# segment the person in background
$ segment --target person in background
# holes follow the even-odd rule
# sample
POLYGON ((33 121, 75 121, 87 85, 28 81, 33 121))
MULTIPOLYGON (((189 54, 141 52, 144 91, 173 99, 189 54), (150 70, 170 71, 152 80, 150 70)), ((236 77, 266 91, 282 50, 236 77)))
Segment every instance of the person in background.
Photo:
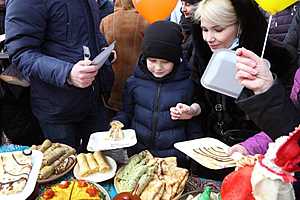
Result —
MULTIPOLYGON (((142 53, 133 76, 129 77, 126 83, 123 99, 123 109, 112 119, 122 122, 126 128, 131 128, 136 131, 138 142, 134 147, 128 149, 128 154, 132 155, 141 151, 147 149, 155 156, 162 157, 176 156, 180 166, 187 166, 188 163, 184 155, 174 148, 174 143, 186 140, 195 136, 200 138, 202 135, 201 128, 198 123, 193 123, 193 120, 174 120, 170 113, 170 108, 174 106, 178 103, 182 103, 190 105, 192 103, 193 89, 193 82, 189 78, 190 72, 186 65, 182 59, 182 51, 181 44, 183 37, 179 25, 169 21, 158 21, 148 26, 145 32, 144 39, 142 45, 142 53)), ((193 112, 193 116, 199 113, 193 112)))
MULTIPOLYGON (((295 16, 297 11, 299 8, 300 3, 297 0, 297 2, 293 4, 284 10, 272 16, 271 26, 270 27, 269 34, 269 38, 282 42, 284 41, 289 29, 294 17, 295 16)), ((269 14, 262 10, 265 16, 267 21, 269 20, 269 14)))
MULTIPOLYGON (((299 7, 297 7, 295 15, 289 28, 288 32, 285 37, 284 42, 285 43, 295 48, 296 49, 297 61, 297 65, 299 68, 300 64, 300 25, 299 27, 300 21, 300 12, 299 7)), ((299 5, 298 3, 297 5, 299 5)))
POLYGON ((108 0, 96 0, 99 8, 99 13, 100 21, 106 16, 114 12, 114 5, 112 1, 108 0))
POLYGON ((44 1, 40 0, 31 0, 27 1, 17 0, 10 0, 7 4, 6 16, 5 20, 6 44, 9 56, 26 79, 30 81, 31 87, 31 101, 33 114, 37 117, 41 126, 44 136, 55 142, 59 142, 72 146, 78 151, 85 151, 88 140, 91 133, 108 129, 108 122, 106 118, 105 108, 100 100, 100 95, 109 95, 112 86, 113 78, 113 72, 110 63, 106 62, 98 71, 98 66, 92 65, 89 59, 84 60, 83 50, 83 46, 89 47, 90 51, 90 60, 100 53, 101 49, 107 45, 104 37, 99 31, 99 26, 100 20, 96 0, 79 1, 55 0, 44 1))
POLYGON ((191 62, 190 60, 192 56, 193 48, 192 34, 191 36, 192 29, 193 19, 193 14, 196 8, 197 3, 201 2, 199 1, 201 0, 181 0, 182 4, 181 10, 183 14, 181 17, 180 23, 184 37, 182 46, 184 59, 186 59, 191 66, 191 62))
POLYGON ((178 24, 180 23, 180 20, 182 15, 181 11, 181 7, 182 3, 181 5, 181 0, 178 0, 176 6, 171 13, 170 17, 170 21, 178 24))
MULTIPOLYGON (((193 67, 192 78, 199 87, 195 90, 199 92, 195 96, 200 106, 201 113, 199 116, 199 122, 201 122, 206 137, 212 137, 220 140, 230 146, 243 141, 259 132, 260 130, 235 103, 235 99, 209 90, 200 85, 200 80, 214 51, 223 48, 234 50, 239 47, 246 47, 257 53, 261 53, 267 26, 266 20, 260 11, 257 4, 251 0, 236 0, 238 1, 228 0, 221 1, 215 0, 202 0, 199 4, 194 16, 197 23, 193 25, 193 35, 195 52, 193 56, 193 67)), ((291 79, 294 69, 290 63, 291 54, 284 48, 268 40, 265 55, 272 62, 271 70, 278 73, 278 77, 285 82, 286 87, 292 86, 291 79)), ((217 180, 222 180, 231 170, 221 170, 217 171, 205 169, 200 166, 192 171, 202 177, 217 180)))
MULTIPOLYGON (((300 99, 299 100, 300 86, 299 84, 300 80, 300 72, 299 68, 295 74, 293 89, 290 96, 286 89, 276 74, 272 73, 269 69, 269 65, 253 52, 247 49, 241 48, 236 51, 237 57, 237 68, 236 77, 242 85, 246 87, 242 92, 237 100, 237 103, 242 110, 245 111, 252 120, 273 139, 274 139, 287 134, 300 124, 300 109, 299 105, 300 99)), ((296 195, 296 199, 300 199, 300 178, 299 173, 296 176, 298 181, 294 185, 296 195)), ((300 141, 298 141, 299 147, 300 145, 300 141)))
MULTIPOLYGON (((8 142, 13 144, 30 146, 34 144, 39 144, 43 141, 43 137, 42 132, 37 119, 32 113, 31 109, 30 94, 30 87, 22 87, 22 86, 6 82, 5 80, 1 79, 4 72, 7 76, 9 75, 11 79, 16 78, 19 72, 12 74, 17 71, 14 65, 12 65, 6 55, 4 48, 4 41, 1 41, 1 46, 0 50, 2 55, 0 61, 0 74, 1 72, 0 81, 0 143, 8 142), (15 71, 10 70, 11 74, 7 74, 7 68, 15 69, 15 71), (2 136, 3 132, 5 135, 5 140, 2 136)), ((6 9, 5 2, 4 0, 0 2, 0 34, 4 34, 4 21, 6 9)))
POLYGON ((125 83, 127 79, 133 72, 138 59, 139 55, 141 51, 141 45, 145 28, 148 26, 148 22, 137 12, 133 5, 132 0, 116 0, 115 5, 115 12, 109 15, 103 19, 100 25, 100 32, 105 36, 106 40, 110 43, 116 40, 116 44, 117 60, 113 64, 113 69, 115 73, 115 81, 112 90, 111 96, 108 102, 109 106, 115 111, 119 111, 122 107, 122 96, 125 83))

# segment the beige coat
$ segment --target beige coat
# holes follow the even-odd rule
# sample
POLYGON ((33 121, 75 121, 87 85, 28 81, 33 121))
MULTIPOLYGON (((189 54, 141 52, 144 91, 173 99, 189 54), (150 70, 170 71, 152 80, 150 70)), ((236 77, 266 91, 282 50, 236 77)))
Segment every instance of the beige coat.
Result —
POLYGON ((116 0, 115 5, 115 12, 109 15, 102 19, 100 26, 100 30, 110 44, 115 39, 116 43, 117 61, 113 64, 113 68, 115 75, 115 81, 113 86, 112 91, 111 97, 109 101, 109 105, 115 110, 120 110, 122 105, 122 93, 125 83, 127 79, 133 72, 136 63, 141 51, 141 45, 143 37, 143 33, 148 24, 138 13, 134 8, 130 0, 116 0))

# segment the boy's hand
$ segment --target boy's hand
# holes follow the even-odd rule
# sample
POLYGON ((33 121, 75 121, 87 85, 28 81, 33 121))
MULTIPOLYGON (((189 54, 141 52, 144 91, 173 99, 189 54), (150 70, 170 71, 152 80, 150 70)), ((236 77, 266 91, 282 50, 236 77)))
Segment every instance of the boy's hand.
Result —
POLYGON ((186 120, 190 119, 194 116, 198 115, 200 112, 199 113, 200 106, 197 104, 193 104, 190 106, 187 105, 182 103, 179 103, 175 106, 177 107, 171 107, 170 110, 171 119, 176 120, 186 120))

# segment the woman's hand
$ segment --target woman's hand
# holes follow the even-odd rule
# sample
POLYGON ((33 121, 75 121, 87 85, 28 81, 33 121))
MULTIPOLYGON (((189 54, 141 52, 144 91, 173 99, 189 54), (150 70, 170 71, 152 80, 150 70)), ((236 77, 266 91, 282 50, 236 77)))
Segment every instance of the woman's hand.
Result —
POLYGON ((199 105, 200 104, 194 103, 190 106, 187 105, 182 103, 179 103, 175 106, 177 107, 171 107, 170 110, 171 119, 176 120, 185 120, 190 119, 195 116, 200 114, 201 110, 201 109, 199 105))
POLYGON ((272 74, 270 70, 269 62, 259 57, 254 53, 244 48, 240 48, 236 50, 237 59, 236 68, 237 68, 236 77, 242 85, 251 90, 256 94, 258 94, 262 93, 266 91, 272 86, 273 82, 273 78, 272 74))
POLYGON ((236 144, 234 145, 228 149, 228 154, 231 155, 232 155, 237 152, 242 154, 243 155, 249 155, 249 154, 246 148, 239 144, 236 144))

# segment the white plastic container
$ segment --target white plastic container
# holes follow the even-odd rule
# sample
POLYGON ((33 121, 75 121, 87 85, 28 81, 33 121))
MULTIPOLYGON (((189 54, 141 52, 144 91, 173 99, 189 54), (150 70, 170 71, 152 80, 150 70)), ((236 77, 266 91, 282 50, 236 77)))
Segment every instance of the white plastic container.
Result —
POLYGON ((237 98, 241 92, 243 88, 239 81, 235 79, 236 69, 236 56, 235 51, 230 50, 226 49, 219 49, 214 52, 211 58, 201 79, 201 84, 206 88, 217 92, 226 95, 230 96, 234 98, 237 98))

